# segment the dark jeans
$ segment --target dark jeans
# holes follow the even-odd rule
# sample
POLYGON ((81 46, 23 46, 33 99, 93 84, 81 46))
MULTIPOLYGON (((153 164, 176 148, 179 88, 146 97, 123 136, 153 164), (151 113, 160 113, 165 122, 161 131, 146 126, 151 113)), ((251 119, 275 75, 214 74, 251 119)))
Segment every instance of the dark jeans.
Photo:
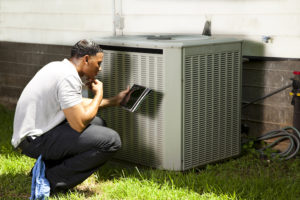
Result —
POLYGON ((111 129, 104 126, 104 122, 100 117, 95 117, 88 127, 81 133, 78 132, 72 129, 66 121, 60 124, 51 130, 33 140, 29 137, 26 138, 26 141, 21 143, 20 146, 23 154, 36 159, 41 154, 46 166, 46 176, 50 183, 51 189, 53 191, 65 190, 73 187, 82 182, 87 178, 109 159, 113 156, 113 155, 121 146, 121 142, 118 133, 111 129))

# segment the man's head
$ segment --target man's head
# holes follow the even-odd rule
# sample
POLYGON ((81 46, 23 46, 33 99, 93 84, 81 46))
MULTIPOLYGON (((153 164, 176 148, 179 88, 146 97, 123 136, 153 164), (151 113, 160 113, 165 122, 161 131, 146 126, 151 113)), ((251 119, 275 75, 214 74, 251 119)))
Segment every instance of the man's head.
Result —
POLYGON ((71 52, 71 58, 79 58, 85 56, 85 55, 94 56, 98 53, 103 51, 95 42, 88 40, 84 39, 79 41, 72 47, 71 52))
POLYGON ((85 75, 88 79, 94 79, 97 74, 101 69, 101 63, 103 59, 103 50, 97 44, 92 41, 83 39, 85 40, 81 40, 74 45, 71 50, 71 59, 76 66, 79 74, 81 76, 85 75))

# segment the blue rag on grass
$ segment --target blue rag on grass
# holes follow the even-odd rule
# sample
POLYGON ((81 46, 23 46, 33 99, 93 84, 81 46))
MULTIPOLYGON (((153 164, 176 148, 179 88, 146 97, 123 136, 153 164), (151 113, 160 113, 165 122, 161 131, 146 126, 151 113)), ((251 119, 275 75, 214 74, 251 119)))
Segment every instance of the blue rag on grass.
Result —
POLYGON ((37 160, 35 164, 33 169, 32 178, 31 195, 30 200, 44 200, 48 198, 50 194, 50 185, 48 180, 46 179, 45 174, 45 165, 43 161, 42 160, 42 156, 40 155, 37 160))

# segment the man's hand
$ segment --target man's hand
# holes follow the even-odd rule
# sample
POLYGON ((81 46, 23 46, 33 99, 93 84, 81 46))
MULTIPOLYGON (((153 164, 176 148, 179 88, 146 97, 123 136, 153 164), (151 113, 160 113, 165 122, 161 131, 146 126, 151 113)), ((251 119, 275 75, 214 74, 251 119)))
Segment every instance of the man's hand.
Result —
POLYGON ((119 106, 121 102, 129 91, 130 89, 129 85, 127 88, 127 89, 122 91, 114 97, 113 96, 113 101, 115 106, 119 106))
POLYGON ((89 88, 90 89, 91 89, 94 94, 97 94, 99 91, 102 96, 103 94, 103 83, 97 79, 93 79, 95 80, 88 80, 90 81, 86 84, 89 88))
POLYGON ((92 84, 92 90, 94 94, 97 94, 99 92, 102 98, 103 96, 103 83, 100 81, 96 79, 95 79, 93 83, 92 84))
POLYGON ((130 88, 129 85, 126 90, 121 91, 120 93, 113 97, 107 99, 103 99, 103 101, 101 103, 100 107, 102 108, 114 106, 119 106, 121 102, 128 92, 129 92, 130 88))

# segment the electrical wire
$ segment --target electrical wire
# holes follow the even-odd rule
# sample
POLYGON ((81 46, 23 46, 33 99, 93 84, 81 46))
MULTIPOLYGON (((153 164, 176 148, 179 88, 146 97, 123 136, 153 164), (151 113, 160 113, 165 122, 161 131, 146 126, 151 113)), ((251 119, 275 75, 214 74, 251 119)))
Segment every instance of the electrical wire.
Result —
POLYGON ((245 108, 250 105, 256 102, 264 99, 273 95, 286 89, 292 86, 293 83, 292 83, 288 85, 287 85, 272 92, 262 97, 256 98, 258 99, 255 99, 248 103, 242 106, 242 108, 245 108))
POLYGON ((257 150, 261 155, 265 155, 264 151, 267 149, 272 147, 285 140, 289 140, 290 141, 290 145, 289 146, 285 151, 277 153, 273 153, 272 152, 271 157, 277 157, 281 160, 287 160, 292 158, 298 154, 300 147, 300 132, 294 127, 289 126, 278 130, 275 130, 268 132, 265 134, 256 138, 255 141, 261 141, 265 140, 279 137, 277 140, 266 146, 262 148, 257 150))

